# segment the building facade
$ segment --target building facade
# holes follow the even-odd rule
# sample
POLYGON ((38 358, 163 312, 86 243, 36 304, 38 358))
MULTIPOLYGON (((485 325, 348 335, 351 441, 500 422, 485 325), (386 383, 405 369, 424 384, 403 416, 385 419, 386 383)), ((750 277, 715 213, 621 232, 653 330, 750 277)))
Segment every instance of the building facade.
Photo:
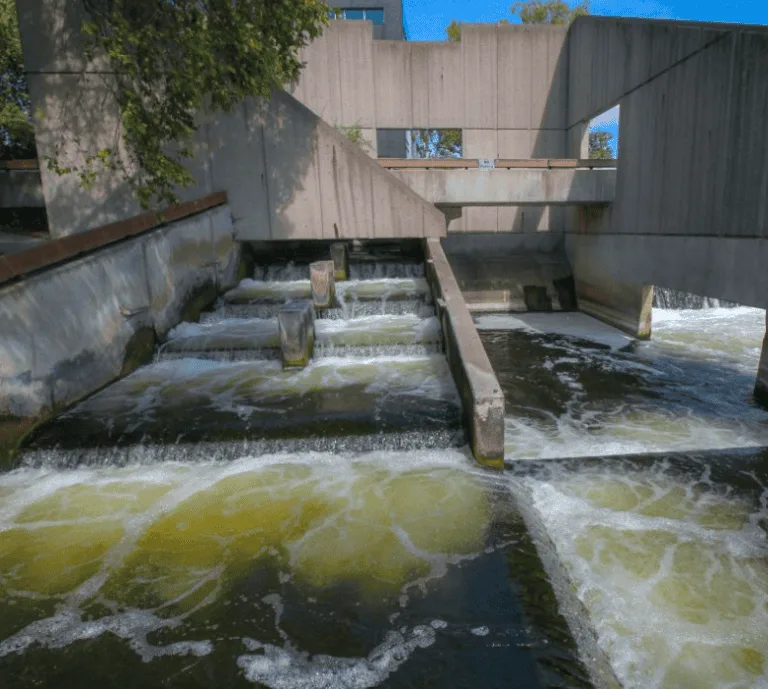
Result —
POLYGON ((333 0, 329 3, 333 9, 333 14, 336 19, 349 21, 366 20, 373 22, 373 35, 374 39, 395 40, 402 40, 406 39, 404 29, 402 0, 333 0))

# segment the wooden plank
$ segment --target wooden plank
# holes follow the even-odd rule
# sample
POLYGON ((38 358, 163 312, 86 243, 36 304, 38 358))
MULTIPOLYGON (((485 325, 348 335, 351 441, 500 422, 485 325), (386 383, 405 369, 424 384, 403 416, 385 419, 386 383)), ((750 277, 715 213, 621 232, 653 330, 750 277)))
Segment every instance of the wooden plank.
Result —
POLYGON ((74 235, 51 241, 14 254, 0 257, 0 284, 30 273, 41 270, 66 261, 72 260, 82 254, 97 250, 127 238, 139 235, 167 224, 193 215, 228 202, 226 192, 217 192, 203 198, 178 204, 167 208, 159 213, 153 211, 74 235))
POLYGON ((507 168, 511 169, 518 168, 549 168, 548 159, 500 159, 495 162, 496 168, 507 168))
POLYGON ((549 159, 549 168, 573 168, 577 167, 578 161, 575 159, 549 159))
POLYGON ((39 165, 38 160, 34 159, 22 159, 18 160, 14 160, 0 161, 0 170, 39 170, 39 165))
POLYGON ((618 161, 615 159, 579 159, 577 162, 577 167, 600 168, 616 168, 618 161))
POLYGON ((437 168, 441 169, 464 168, 476 169, 479 165, 476 159, 443 158, 423 159, 404 159, 380 158, 376 161, 383 167, 389 169, 424 169, 437 168))

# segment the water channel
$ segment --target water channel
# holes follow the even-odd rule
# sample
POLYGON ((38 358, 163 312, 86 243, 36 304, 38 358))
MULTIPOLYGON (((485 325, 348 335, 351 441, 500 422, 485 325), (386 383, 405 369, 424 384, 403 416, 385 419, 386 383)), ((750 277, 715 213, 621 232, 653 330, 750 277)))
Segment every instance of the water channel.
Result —
POLYGON ((764 311, 744 308, 655 309, 653 341, 640 343, 578 313, 476 315, 476 323, 507 398, 506 472, 492 475, 473 464, 462 429, 458 396, 443 355, 440 331, 420 265, 352 266, 352 280, 341 287, 338 307, 318 321, 316 359, 303 371, 282 371, 277 356, 276 310, 286 298, 305 295, 304 267, 271 267, 243 282, 198 322, 179 325, 158 350, 155 362, 90 397, 34 434, 18 468, 0 475, 0 687, 269 687, 273 688, 454 687, 685 689, 768 688, 768 414, 750 400, 765 322, 764 311))

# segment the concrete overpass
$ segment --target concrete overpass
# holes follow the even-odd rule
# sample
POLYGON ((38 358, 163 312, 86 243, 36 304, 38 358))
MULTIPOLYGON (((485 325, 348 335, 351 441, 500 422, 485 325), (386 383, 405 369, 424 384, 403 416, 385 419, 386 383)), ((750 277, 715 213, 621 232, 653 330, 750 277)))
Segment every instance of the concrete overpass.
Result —
POLYGON ((615 197, 616 161, 578 160, 505 160, 485 161, 462 159, 434 160, 410 160, 380 159, 379 163, 391 171, 424 199, 440 207, 493 206, 543 206, 601 205, 611 203, 615 197))

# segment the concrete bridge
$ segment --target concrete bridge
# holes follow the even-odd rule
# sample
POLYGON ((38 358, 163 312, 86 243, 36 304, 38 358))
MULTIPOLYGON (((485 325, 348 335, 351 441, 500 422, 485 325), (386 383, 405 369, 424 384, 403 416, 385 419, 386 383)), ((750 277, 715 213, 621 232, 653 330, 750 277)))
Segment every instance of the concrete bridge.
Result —
MULTIPOLYGON (((247 101, 227 116, 202 112, 192 169, 198 185, 180 192, 183 203, 226 191, 232 221, 231 239, 240 242, 430 238, 468 236, 462 250, 510 257, 508 265, 522 266, 519 256, 555 256, 554 264, 569 267, 578 308, 640 337, 649 337, 653 285, 657 285, 768 308, 768 131, 764 125, 768 104, 768 28, 582 16, 569 27, 521 25, 463 25, 460 43, 415 43, 374 40, 369 22, 335 22, 303 52, 307 67, 290 91, 275 93, 267 108, 247 101), (464 169, 419 169, 375 159, 377 134, 416 128, 453 128, 462 130, 464 169), (615 105, 621 105, 620 160, 614 169, 584 168, 590 120, 615 105), (368 153, 346 140, 342 127, 358 127, 371 145, 368 153), (480 169, 480 160, 496 160, 494 171, 480 169), (549 164, 569 159, 568 167, 549 164)), ((118 109, 107 88, 111 75, 102 63, 88 63, 80 47, 78 0, 19 2, 23 49, 34 110, 44 115, 35 124, 40 159, 58 150, 62 164, 78 164, 87 151, 121 146, 118 109), (52 41, 50 26, 61 27, 52 41)), ((75 180, 41 169, 42 192, 53 238, 69 237, 141 215, 126 181, 106 172, 89 191, 75 180)), ((758 381, 758 391, 768 396, 768 353, 758 381)))
POLYGON ((495 160, 483 161, 463 159, 432 161, 394 160, 389 159, 378 161, 424 199, 441 208, 483 206, 543 206, 602 205, 614 201, 616 178, 616 161, 562 160, 495 160))

